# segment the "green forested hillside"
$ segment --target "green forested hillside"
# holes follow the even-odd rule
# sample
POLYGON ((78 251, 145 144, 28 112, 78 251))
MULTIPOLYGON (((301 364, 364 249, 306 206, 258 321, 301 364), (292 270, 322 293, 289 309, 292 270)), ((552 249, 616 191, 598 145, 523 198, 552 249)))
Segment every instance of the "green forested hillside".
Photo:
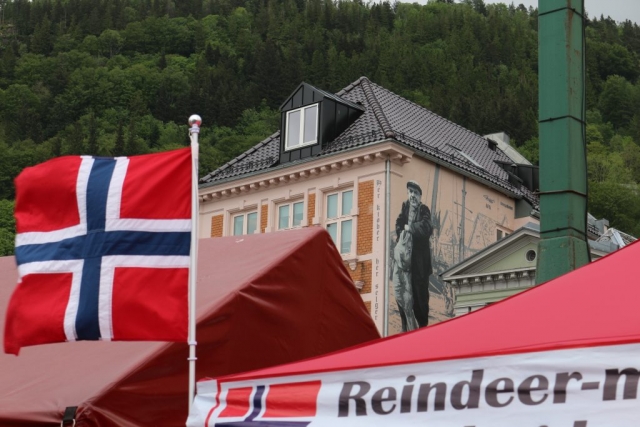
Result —
MULTIPOLYGON (((513 5, 485 5, 482 0, 432 1, 426 5, 348 0, 0 0, 0 199, 7 200, 2 211, 8 211, 14 194, 12 180, 22 168, 58 155, 71 154, 123 155, 150 152, 188 144, 186 120, 193 112, 203 116, 201 173, 209 172, 277 129, 279 104, 302 80, 330 91, 337 91, 362 75, 479 134, 506 131, 525 155, 537 161, 537 12, 513 5)), ((640 234, 640 202, 636 183, 640 181, 640 26, 591 16, 587 30, 587 91, 590 191, 590 210, 595 216, 609 218, 611 225, 633 234, 640 234)), ((0 228, 12 228, 12 222, 0 222, 0 228)), ((0 229, 0 249, 4 240, 0 229)))

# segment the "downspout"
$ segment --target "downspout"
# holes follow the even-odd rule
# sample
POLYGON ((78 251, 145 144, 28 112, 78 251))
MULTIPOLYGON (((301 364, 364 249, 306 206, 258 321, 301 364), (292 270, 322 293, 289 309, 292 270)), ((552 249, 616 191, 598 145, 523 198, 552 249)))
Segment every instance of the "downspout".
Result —
POLYGON ((460 229, 459 248, 459 258, 458 262, 462 262, 465 258, 465 247, 464 243, 465 239, 465 234, 466 212, 466 194, 467 196, 466 187, 466 177, 463 176, 462 200, 461 211, 462 212, 461 217, 460 229))
POLYGON ((589 263, 589 252, 587 240, 587 183, 585 125, 584 0, 539 0, 539 103, 540 171, 540 238, 536 280, 538 285, 589 263))
POLYGON ((383 329, 383 337, 388 337, 389 298, 389 275, 391 274, 390 269, 390 159, 388 156, 385 165, 385 204, 384 239, 385 254, 384 297, 383 329))

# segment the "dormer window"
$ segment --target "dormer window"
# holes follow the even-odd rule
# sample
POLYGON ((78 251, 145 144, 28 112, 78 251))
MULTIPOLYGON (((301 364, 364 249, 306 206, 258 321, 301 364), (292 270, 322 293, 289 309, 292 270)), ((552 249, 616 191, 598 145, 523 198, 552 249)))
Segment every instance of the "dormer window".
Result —
POLYGON ((363 114, 365 110, 363 106, 329 93, 303 82, 298 87, 280 107, 281 114, 280 123, 280 148, 279 161, 281 165, 292 162, 310 158, 318 155, 363 114))
POLYGON ((303 146, 315 144, 318 140, 318 103, 308 106, 287 112, 287 121, 286 142, 285 149, 290 150, 299 148, 303 146))

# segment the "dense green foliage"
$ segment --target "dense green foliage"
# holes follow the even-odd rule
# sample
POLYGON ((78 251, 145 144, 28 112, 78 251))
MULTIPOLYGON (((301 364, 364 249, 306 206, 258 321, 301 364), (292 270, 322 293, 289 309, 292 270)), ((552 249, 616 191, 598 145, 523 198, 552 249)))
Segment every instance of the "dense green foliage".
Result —
MULTIPOLYGON (((12 180, 22 168, 64 154, 128 155, 167 149, 188 144, 186 118, 195 111, 203 117, 201 168, 202 176, 278 129, 278 106, 302 80, 333 92, 364 75, 383 86, 481 134, 505 130, 526 155, 537 158, 537 11, 511 5, 485 5, 483 0, 434 0, 426 5, 387 2, 366 4, 355 0, 0 0, 0 199, 13 199, 12 180)), ((627 232, 640 234, 640 211, 636 183, 640 181, 640 63, 640 27, 628 21, 620 25, 608 19, 593 19, 588 22, 588 128, 591 211, 627 232)))

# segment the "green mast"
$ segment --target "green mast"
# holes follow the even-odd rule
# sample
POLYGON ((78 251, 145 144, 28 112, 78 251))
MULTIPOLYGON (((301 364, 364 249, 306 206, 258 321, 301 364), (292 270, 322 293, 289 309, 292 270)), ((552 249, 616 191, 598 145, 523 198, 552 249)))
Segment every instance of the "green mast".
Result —
POLYGON ((539 127, 540 149, 540 192, 541 236, 537 266, 537 284, 542 283, 589 263, 588 244, 586 240, 587 214, 587 186, 584 101, 585 93, 584 36, 584 0, 539 0, 539 127))

